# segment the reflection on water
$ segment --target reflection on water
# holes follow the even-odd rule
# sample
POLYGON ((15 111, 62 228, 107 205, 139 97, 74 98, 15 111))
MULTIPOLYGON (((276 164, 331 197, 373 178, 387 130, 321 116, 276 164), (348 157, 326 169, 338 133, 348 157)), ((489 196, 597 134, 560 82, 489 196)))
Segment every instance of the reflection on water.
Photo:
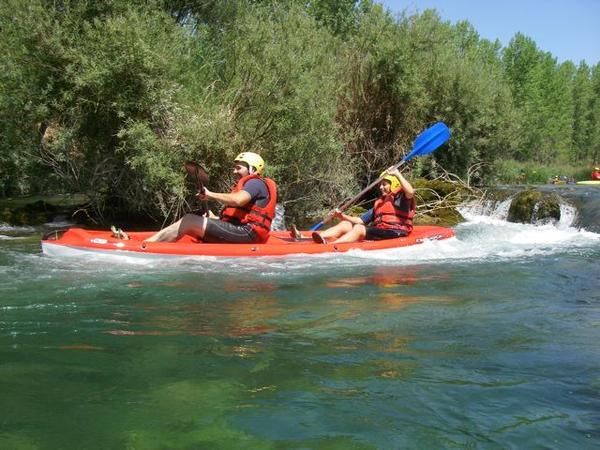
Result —
POLYGON ((417 279, 418 273, 418 269, 408 267, 400 268, 375 267, 373 273, 368 276, 358 276, 346 278, 340 278, 328 281, 327 287, 338 288, 354 287, 364 285, 374 285, 386 288, 392 288, 401 285, 407 285, 414 284, 417 279))
POLYGON ((448 296, 425 296, 404 294, 401 288, 421 282, 442 282, 450 280, 448 273, 421 273, 423 269, 406 267, 393 270, 377 267, 367 275, 335 278, 325 277, 311 285, 315 290, 323 292, 324 299, 313 312, 332 311, 325 314, 314 314, 306 311, 306 304, 301 302, 283 307, 280 303, 278 287, 275 283, 248 279, 236 282, 229 279, 225 280, 221 289, 207 290, 202 279, 132 281, 125 284, 128 289, 155 292, 162 289, 177 293, 169 295, 190 297, 191 301, 173 303, 151 300, 145 303, 133 302, 125 306, 120 304, 104 322, 111 327, 103 332, 117 336, 218 336, 235 337, 265 334, 279 331, 282 326, 285 331, 290 328, 289 317, 295 317, 301 321, 302 328, 307 329, 333 325, 342 320, 353 320, 366 313, 371 314, 381 311, 392 311, 420 302, 452 301, 448 296), (347 289, 360 289, 369 291, 369 296, 362 296, 360 292, 346 296, 347 289))
POLYGON ((269 283, 258 283, 242 286, 237 293, 252 293, 253 296, 224 300, 222 294, 235 292, 232 282, 225 285, 222 291, 212 298, 202 295, 203 287, 197 283, 182 280, 153 283, 127 283, 128 288, 145 290, 160 287, 170 288, 180 293, 191 293, 194 298, 191 302, 163 303, 135 303, 129 306, 129 315, 123 312, 122 307, 114 313, 108 323, 120 326, 105 331, 110 334, 125 336, 161 335, 166 336, 184 335, 189 336, 227 336, 231 337, 267 333, 275 329, 268 323, 278 316, 280 312, 277 298, 273 296, 274 285, 269 283))

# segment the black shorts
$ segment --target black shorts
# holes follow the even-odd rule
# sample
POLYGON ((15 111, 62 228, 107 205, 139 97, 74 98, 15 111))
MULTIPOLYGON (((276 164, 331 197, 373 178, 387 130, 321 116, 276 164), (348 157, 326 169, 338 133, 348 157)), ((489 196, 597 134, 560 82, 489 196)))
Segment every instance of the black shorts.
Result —
POLYGON ((407 236, 408 232, 404 230, 390 229, 379 228, 370 226, 366 226, 366 233, 365 240, 383 240, 390 239, 407 236))
POLYGON ((249 224, 243 225, 239 225, 217 219, 207 219, 206 229, 202 241, 209 243, 256 243, 260 241, 258 237, 249 224))

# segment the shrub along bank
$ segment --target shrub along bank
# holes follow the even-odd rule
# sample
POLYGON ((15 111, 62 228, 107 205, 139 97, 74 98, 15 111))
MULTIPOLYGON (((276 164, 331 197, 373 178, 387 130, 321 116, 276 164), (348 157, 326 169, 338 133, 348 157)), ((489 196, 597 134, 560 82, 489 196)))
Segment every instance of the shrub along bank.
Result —
POLYGON ((211 173, 211 190, 226 191, 231 185, 230 170, 233 157, 245 149, 259 152, 268 163, 267 173, 280 184, 280 197, 292 221, 320 215, 350 196, 409 151, 414 137, 432 123, 443 120, 454 132, 449 144, 428 157, 411 162, 412 177, 435 178, 445 170, 479 184, 492 184, 500 162, 510 160, 539 167, 591 165, 600 158, 600 65, 560 63, 524 35, 517 34, 507 46, 481 38, 469 22, 445 23, 435 11, 395 16, 370 0, 252 1, 92 0, 4 0, 0 7, 0 196, 53 192, 82 193, 87 197, 86 214, 105 225, 116 215, 146 216, 157 225, 180 216, 190 201, 181 167, 184 160, 201 161, 211 173))

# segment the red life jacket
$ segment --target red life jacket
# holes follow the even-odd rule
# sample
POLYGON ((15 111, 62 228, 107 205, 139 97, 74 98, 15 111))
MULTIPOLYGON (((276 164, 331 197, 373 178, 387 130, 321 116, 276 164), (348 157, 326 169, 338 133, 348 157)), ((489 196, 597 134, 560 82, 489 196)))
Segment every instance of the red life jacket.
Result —
POLYGON ((397 208, 394 202, 399 195, 402 195, 402 191, 399 192, 386 195, 376 200, 373 209, 373 226, 384 229, 390 229, 403 230, 409 233, 413 230, 412 218, 414 217, 416 207, 416 203, 414 197, 410 199, 411 204, 409 212, 397 208))
POLYGON ((600 171, 593 171, 591 176, 592 180, 600 180, 600 171))
POLYGON ((275 209, 277 198, 277 188, 275 182, 268 178, 262 178, 254 173, 241 178, 233 188, 232 193, 240 191, 249 180, 257 178, 265 182, 269 196, 269 200, 266 206, 262 207, 257 206, 253 201, 241 207, 229 206, 223 209, 221 213, 221 220, 229 222, 237 222, 243 224, 250 224, 253 230, 261 242, 265 242, 268 238, 272 221, 275 215, 275 209))

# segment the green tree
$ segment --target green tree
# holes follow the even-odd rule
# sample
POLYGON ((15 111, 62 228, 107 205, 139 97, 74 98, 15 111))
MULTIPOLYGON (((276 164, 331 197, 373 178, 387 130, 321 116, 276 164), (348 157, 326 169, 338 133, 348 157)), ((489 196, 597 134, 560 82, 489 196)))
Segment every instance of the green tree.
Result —
POLYGON ((410 53, 410 48, 405 38, 405 32, 388 13, 376 4, 372 9, 366 10, 359 19, 357 32, 346 41, 342 55, 342 68, 340 72, 340 94, 338 98, 338 120, 349 157, 360 165, 357 174, 362 175, 363 183, 373 176, 377 177, 382 169, 399 160, 410 144, 410 140, 423 124, 420 119, 424 116, 424 107, 418 94, 423 88, 410 53))
POLYGON ((2 8, 2 18, 16 17, 20 20, 7 21, 4 29, 10 33, 11 40, 2 39, 7 51, 4 62, 8 68, 1 83, 10 95, 3 97, 2 114, 11 120, 10 128, 14 130, 24 129, 22 136, 15 138, 15 144, 29 155, 41 147, 41 159, 55 171, 67 189, 87 193, 96 214, 102 214, 108 200, 112 208, 118 203, 141 210, 148 204, 138 200, 156 188, 157 168, 154 172, 139 164, 140 150, 125 139, 130 128, 139 129, 141 123, 153 132, 152 147, 165 146, 169 125, 169 118, 174 109, 174 98, 179 89, 183 67, 189 63, 191 39, 162 11, 128 6, 126 2, 99 3, 104 9, 91 2, 69 2, 55 3, 34 1, 24 5, 17 1, 2 8), (20 112, 11 116, 11 110, 20 112))
MULTIPOLYGON (((318 22, 323 24, 331 30, 335 35, 346 35, 354 31, 360 11, 358 0, 310 0, 303 3, 308 11, 318 22)), ((362 8, 366 8, 370 7, 371 1, 362 1, 362 8)))
POLYGON ((590 116, 591 128, 590 139, 589 137, 590 146, 588 154, 589 156, 589 161, 596 165, 600 165, 600 63, 597 63, 592 69, 591 73, 592 97, 589 103, 589 108, 591 112, 590 116))
POLYGON ((532 39, 521 33, 517 33, 510 41, 508 45, 503 51, 502 58, 506 75, 509 81, 515 102, 518 107, 522 106, 526 100, 532 70, 539 64, 542 56, 535 43, 532 39))
POLYGON ((549 53, 544 53, 537 64, 530 72, 522 107, 525 115, 524 129, 526 133, 527 140, 525 142, 531 158, 538 162, 546 164, 556 160, 561 154, 565 154, 570 149, 571 141, 572 106, 570 86, 570 69, 561 71, 557 66, 556 61, 549 53))
POLYGON ((590 157, 588 153, 592 148, 592 141, 594 133, 593 100, 593 89, 591 77, 591 70, 584 61, 578 67, 574 80, 573 87, 573 101, 574 105, 573 126, 573 136, 574 152, 572 156, 573 162, 583 161, 590 157))
MULTIPOLYGON (((220 81, 217 85, 220 99, 219 114, 228 120, 217 145, 228 165, 238 151, 253 149, 262 154, 267 161, 270 174, 280 182, 280 199, 296 211, 312 211, 350 194, 355 186, 352 171, 348 171, 336 123, 336 104, 339 42, 311 17, 306 15, 300 7, 252 6, 238 16, 234 26, 220 39, 221 53, 220 81)), ((203 135, 196 129, 190 129, 185 135, 203 135)))
POLYGON ((532 39, 518 33, 511 41, 503 53, 504 68, 511 87, 516 106, 520 112, 522 128, 520 146, 513 152, 516 158, 522 160, 533 160, 540 163, 548 163, 560 157, 567 161, 572 145, 573 104, 571 91, 574 68, 572 64, 558 65, 555 58, 549 53, 540 51, 532 39))

